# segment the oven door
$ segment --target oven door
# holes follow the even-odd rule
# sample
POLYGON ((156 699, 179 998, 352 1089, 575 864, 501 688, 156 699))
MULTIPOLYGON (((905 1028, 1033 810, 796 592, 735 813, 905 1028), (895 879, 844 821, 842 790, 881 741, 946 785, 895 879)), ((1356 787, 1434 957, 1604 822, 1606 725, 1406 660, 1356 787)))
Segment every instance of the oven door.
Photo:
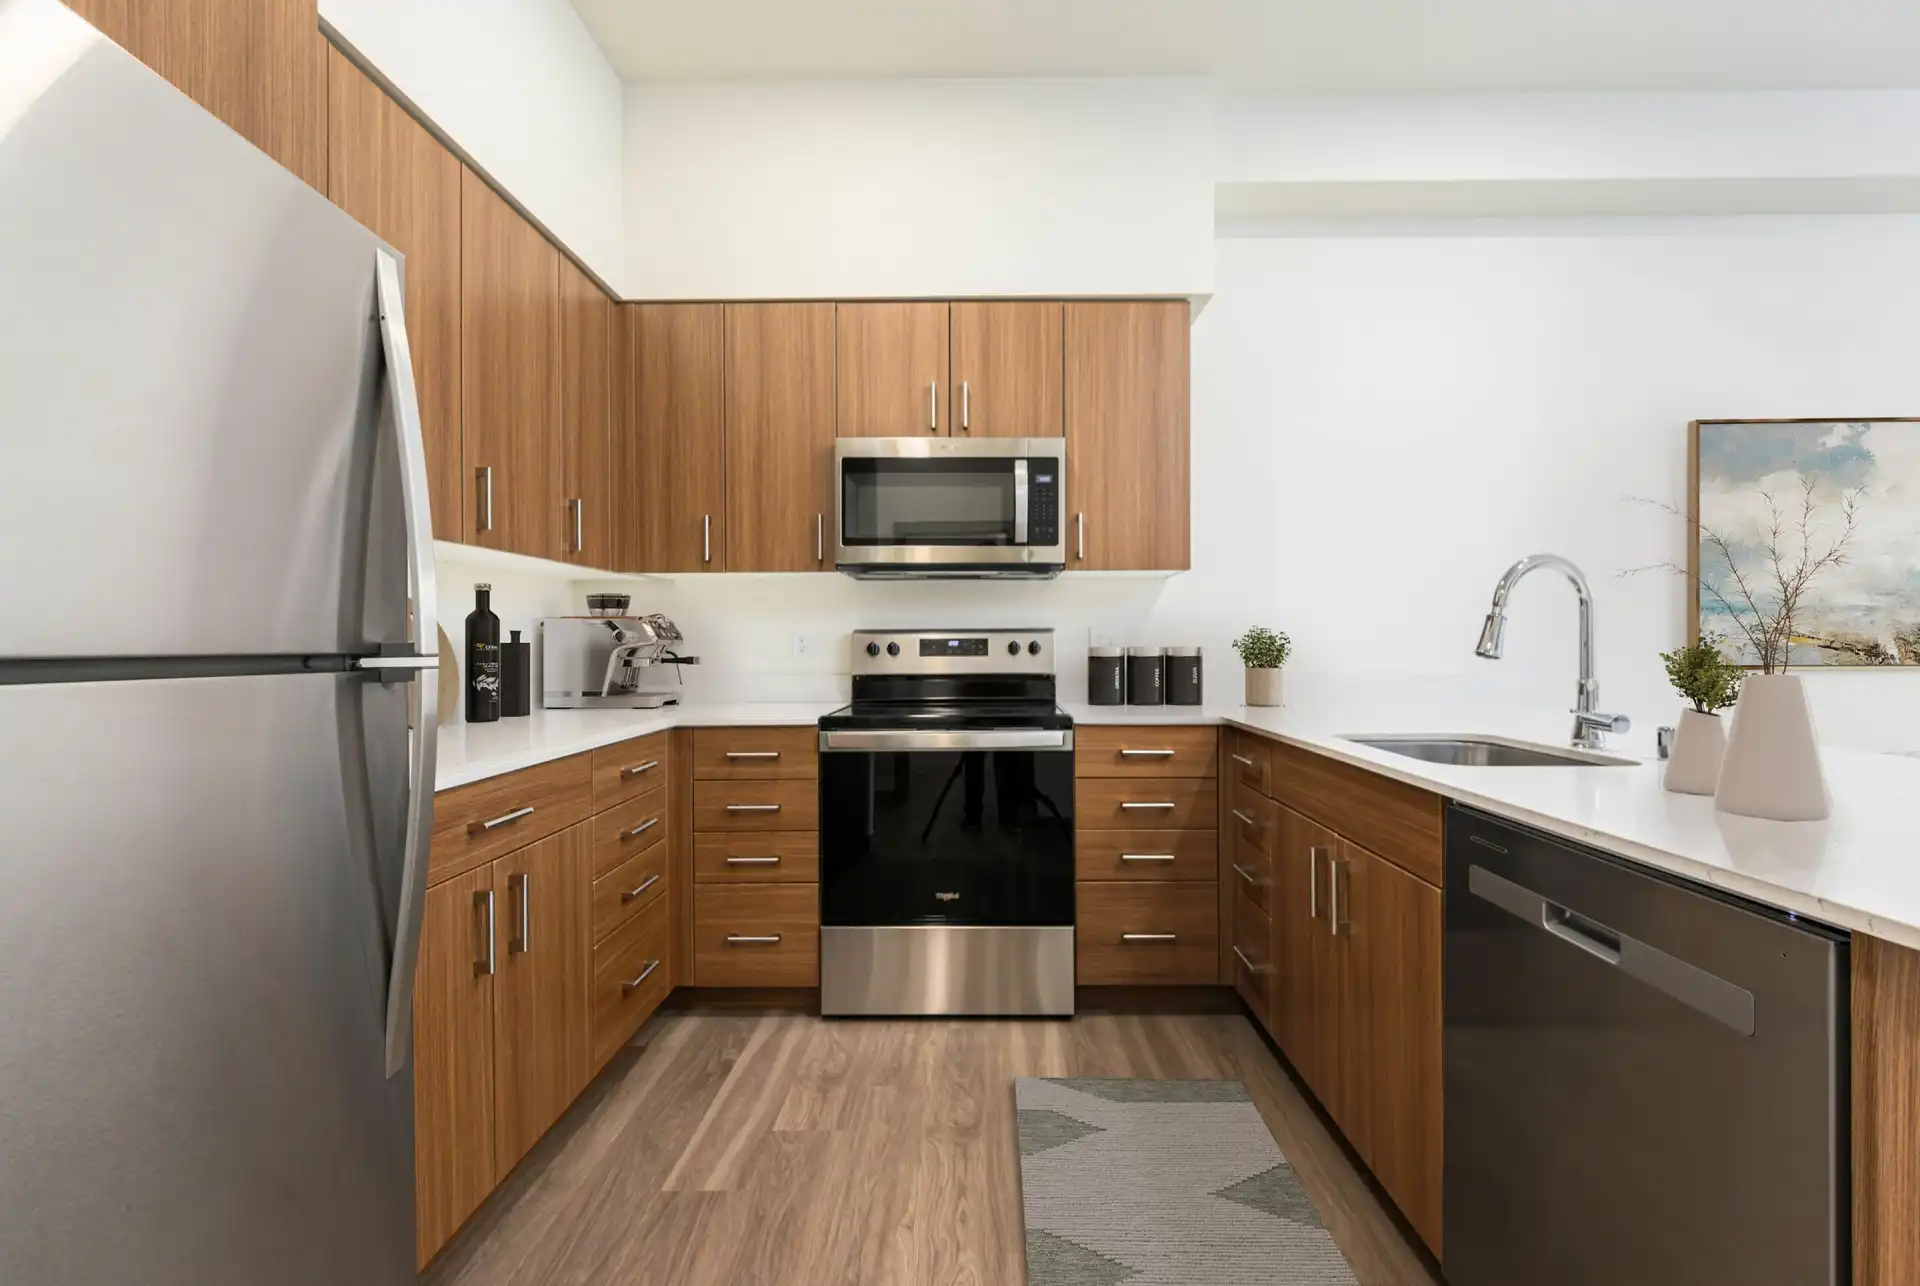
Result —
POLYGON ((1065 565, 1061 511, 1065 489, 1064 439, 848 439, 836 442, 836 567, 853 575, 1004 574, 1053 575, 1065 565))
POLYGON ((968 925, 1005 926, 1071 926, 1074 921, 1074 761, 1071 730, 1021 730, 997 732, 825 732, 819 741, 821 922, 829 926, 968 925))

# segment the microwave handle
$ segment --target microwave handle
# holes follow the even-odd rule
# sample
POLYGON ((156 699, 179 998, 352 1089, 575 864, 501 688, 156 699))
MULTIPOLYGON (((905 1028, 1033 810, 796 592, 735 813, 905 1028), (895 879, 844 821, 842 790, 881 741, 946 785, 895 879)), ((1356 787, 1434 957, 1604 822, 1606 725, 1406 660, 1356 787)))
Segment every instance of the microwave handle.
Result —
POLYGON ((1029 461, 1024 458, 1018 458, 1013 463, 1014 495, 1014 525, 1013 542, 1016 547, 1026 546, 1029 538, 1029 461))

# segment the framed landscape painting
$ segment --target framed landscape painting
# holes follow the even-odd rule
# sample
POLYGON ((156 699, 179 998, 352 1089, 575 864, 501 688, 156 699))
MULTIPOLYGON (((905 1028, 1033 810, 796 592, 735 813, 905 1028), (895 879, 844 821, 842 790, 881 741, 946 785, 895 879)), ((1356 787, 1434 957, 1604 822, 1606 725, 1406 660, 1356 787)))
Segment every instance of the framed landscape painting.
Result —
POLYGON ((1747 603, 1775 606, 1797 567, 1832 550, 1838 554, 1807 582, 1794 621, 1787 659, 1795 667, 1880 667, 1920 665, 1920 419, 1694 421, 1690 428, 1692 506, 1688 577, 1694 599, 1690 634, 1719 634, 1731 659, 1756 667, 1761 657, 1738 624, 1747 603))

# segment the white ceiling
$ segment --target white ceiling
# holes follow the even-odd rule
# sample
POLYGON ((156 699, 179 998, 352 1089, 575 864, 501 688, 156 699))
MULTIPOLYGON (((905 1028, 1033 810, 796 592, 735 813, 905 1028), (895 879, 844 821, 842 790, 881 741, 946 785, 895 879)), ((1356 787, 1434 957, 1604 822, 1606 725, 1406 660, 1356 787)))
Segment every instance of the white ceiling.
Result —
POLYGON ((1233 88, 1331 92, 1773 89, 1920 86, 1920 0, 571 0, 624 79, 1206 74, 1233 88))

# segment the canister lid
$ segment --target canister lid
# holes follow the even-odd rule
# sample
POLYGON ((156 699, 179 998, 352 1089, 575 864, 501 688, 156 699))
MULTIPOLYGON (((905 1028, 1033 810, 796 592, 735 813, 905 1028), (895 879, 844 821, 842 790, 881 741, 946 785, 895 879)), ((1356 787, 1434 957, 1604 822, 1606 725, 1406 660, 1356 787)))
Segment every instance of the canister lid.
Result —
POLYGON ((1125 653, 1123 648, 1110 646, 1089 647, 1088 656, 1099 658, 1119 658, 1125 653))
POLYGON ((1128 656, 1159 657, 1163 655, 1164 649, 1157 647, 1131 647, 1127 649, 1128 656))
POLYGON ((1171 646, 1165 649, 1167 655, 1184 657, 1199 656, 1203 653, 1200 646, 1171 646))

